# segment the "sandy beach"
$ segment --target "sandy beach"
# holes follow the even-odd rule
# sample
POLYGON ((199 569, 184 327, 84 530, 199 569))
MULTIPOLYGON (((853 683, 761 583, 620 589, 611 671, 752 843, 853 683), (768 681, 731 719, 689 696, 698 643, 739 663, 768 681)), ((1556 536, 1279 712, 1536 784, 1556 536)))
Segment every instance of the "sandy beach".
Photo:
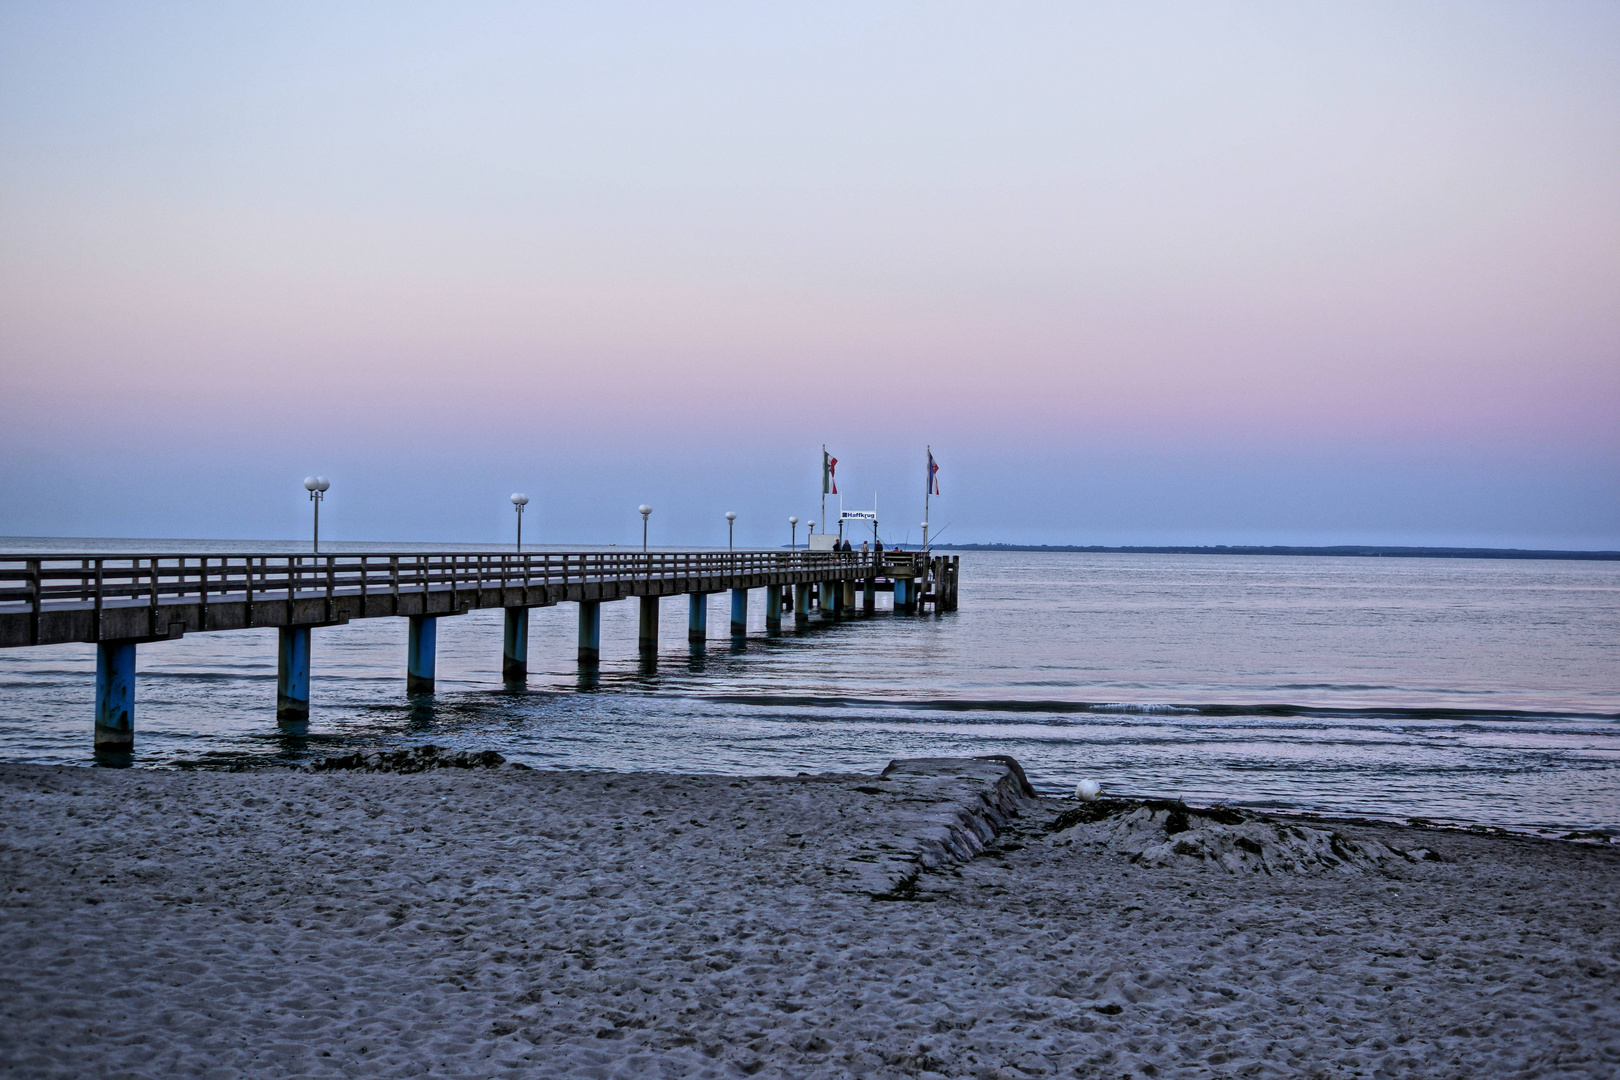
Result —
MULTIPOLYGON (((997 761, 927 761, 875 776, 722 777, 532 771, 507 765, 417 772, 165 772, 0 764, 0 1070, 17 1077, 305 1076, 922 1077, 1612 1077, 1620 1072, 1620 851, 1610 846, 1408 827, 1312 822, 1231 825, 1201 818, 1154 846, 1115 819, 1075 823, 1079 802, 1032 797, 1014 768, 997 761)), ((1141 829, 1165 827, 1149 807, 1136 813, 1141 829)))

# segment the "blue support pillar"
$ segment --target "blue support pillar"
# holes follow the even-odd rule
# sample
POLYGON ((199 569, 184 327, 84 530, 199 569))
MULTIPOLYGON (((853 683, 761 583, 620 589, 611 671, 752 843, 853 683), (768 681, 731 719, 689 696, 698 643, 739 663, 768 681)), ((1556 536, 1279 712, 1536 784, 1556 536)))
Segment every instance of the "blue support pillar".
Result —
POLYGON ((744 636, 747 632, 748 589, 735 589, 731 589, 731 635, 736 636, 744 636))
POLYGON ((810 613, 810 601, 811 585, 800 583, 794 587, 794 610, 796 622, 802 623, 808 620, 810 613))
POLYGON ((278 629, 277 719, 279 727, 291 734, 303 734, 307 732, 309 714, 310 678, 311 628, 307 626, 285 626, 278 629))
POLYGON ((436 648, 436 616, 419 615, 409 617, 409 626, 407 660, 407 694, 412 695, 434 694, 435 686, 436 648))
POLYGON ((133 732, 136 650, 135 643, 103 642, 98 644, 96 680, 96 708, 94 734, 94 750, 99 753, 129 753, 133 748, 133 732))
POLYGON ((771 585, 766 587, 766 604, 765 619, 767 632, 780 632, 782 620, 782 587, 778 585, 771 585))
POLYGON ((871 615, 875 613, 876 607, 876 577, 866 577, 863 584, 862 608, 864 614, 871 615))
POLYGON ((842 588, 840 583, 836 581, 821 582, 820 588, 823 614, 827 616, 836 617, 841 614, 842 588))
POLYGON ((856 604, 857 585, 853 579, 847 579, 842 584, 841 610, 848 614, 853 615, 856 604))
POLYGON ((578 661, 581 666, 592 668, 599 666, 600 660, 600 601, 580 601, 579 606, 578 661))
POLYGON ((527 676, 527 652, 529 625, 529 609, 520 607, 504 608, 504 623, 502 673, 504 683, 525 684, 527 676))
POLYGON ((640 598, 638 630, 638 651, 644 657, 656 655, 658 650, 659 609, 660 603, 658 596, 644 596, 640 598))
POLYGON ((708 600, 707 594, 699 593, 691 593, 689 597, 689 615, 688 638, 690 643, 697 644, 702 644, 706 641, 708 600))

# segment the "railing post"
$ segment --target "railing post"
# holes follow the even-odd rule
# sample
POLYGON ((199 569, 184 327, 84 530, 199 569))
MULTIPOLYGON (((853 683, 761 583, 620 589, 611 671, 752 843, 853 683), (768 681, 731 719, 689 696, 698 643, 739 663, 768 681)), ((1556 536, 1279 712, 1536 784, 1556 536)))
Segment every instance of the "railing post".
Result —
POLYGON ((42 601, 41 568, 41 559, 31 559, 26 561, 26 572, 30 596, 30 644, 38 644, 40 640, 40 625, 42 601))
POLYGON ((104 560, 98 557, 95 562, 94 609, 94 630, 95 640, 99 642, 102 636, 102 622, 104 607, 104 560))

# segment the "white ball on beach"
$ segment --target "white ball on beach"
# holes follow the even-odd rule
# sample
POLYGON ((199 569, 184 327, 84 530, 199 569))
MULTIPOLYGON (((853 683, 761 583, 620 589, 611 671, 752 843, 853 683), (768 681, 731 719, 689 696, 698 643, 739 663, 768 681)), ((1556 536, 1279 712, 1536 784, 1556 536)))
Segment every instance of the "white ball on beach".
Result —
POLYGON ((1101 785, 1097 780, 1087 778, 1078 783, 1075 792, 1077 798, 1086 802, 1094 801, 1098 796, 1101 790, 1101 785))

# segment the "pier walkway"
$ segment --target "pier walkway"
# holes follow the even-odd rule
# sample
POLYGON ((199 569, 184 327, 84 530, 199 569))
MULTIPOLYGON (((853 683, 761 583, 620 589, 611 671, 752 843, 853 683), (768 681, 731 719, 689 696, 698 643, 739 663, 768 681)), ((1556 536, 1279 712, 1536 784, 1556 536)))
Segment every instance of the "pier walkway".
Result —
POLYGON ((960 559, 917 552, 703 551, 620 552, 586 551, 521 553, 160 554, 0 555, 0 649, 84 641, 98 646, 95 740, 98 751, 127 752, 133 745, 135 647, 196 633, 272 627, 279 629, 277 721, 290 732, 308 730, 310 630, 365 618, 402 617, 410 620, 406 665, 406 693, 433 693, 437 619, 481 608, 504 609, 503 679, 520 684, 527 676, 528 612, 570 601, 579 605, 578 660, 588 668, 600 661, 600 604, 634 597, 640 602, 638 650, 656 655, 659 601, 665 596, 689 596, 689 640, 706 639, 709 594, 731 593, 731 634, 746 634, 749 591, 764 588, 767 631, 779 631, 785 602, 803 626, 814 611, 830 619, 874 611, 877 591, 892 591, 897 612, 955 610, 960 559))

